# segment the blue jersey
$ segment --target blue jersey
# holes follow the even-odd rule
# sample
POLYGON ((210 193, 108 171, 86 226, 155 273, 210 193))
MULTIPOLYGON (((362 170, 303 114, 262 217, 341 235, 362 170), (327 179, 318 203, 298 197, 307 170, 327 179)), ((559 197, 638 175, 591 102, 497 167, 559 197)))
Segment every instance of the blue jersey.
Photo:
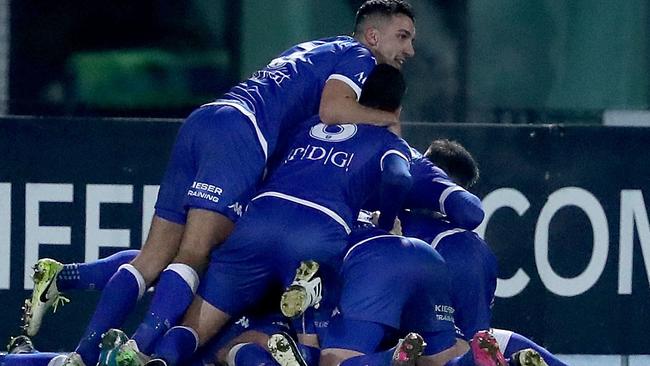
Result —
POLYGON ((462 336, 469 340, 479 330, 490 328, 491 306, 496 288, 497 268, 497 262, 493 253, 486 243, 476 233, 455 227, 442 220, 428 216, 407 211, 400 215, 404 235, 418 238, 432 245, 445 260, 448 266, 451 280, 451 292, 452 302, 455 309, 454 317, 456 325, 460 331, 462 336))
POLYGON ((273 196, 283 198, 318 209, 327 214, 346 228, 348 232, 356 219, 362 204, 376 190, 381 182, 383 163, 387 156, 395 154, 409 162, 409 149, 406 142, 385 128, 367 125, 356 125, 352 124, 328 126, 320 122, 317 116, 311 120, 312 127, 305 129, 299 133, 284 160, 270 176, 258 197, 263 196, 273 196))
POLYGON ((268 158, 275 150, 281 137, 291 136, 295 126, 317 113, 323 88, 328 79, 336 79, 344 82, 356 92, 358 98, 365 79, 377 63, 370 50, 350 36, 338 36, 299 44, 285 51, 264 68, 256 72, 248 79, 235 86, 221 98, 212 104, 227 104, 237 108, 251 119, 260 143, 268 158))
POLYGON ((340 271, 341 291, 338 306, 339 314, 333 317, 330 325, 335 330, 326 334, 321 345, 325 348, 349 348, 365 353, 375 352, 374 347, 366 347, 365 339, 388 339, 393 333, 418 332, 426 339, 427 346, 423 354, 432 355, 450 347, 455 343, 454 312, 450 295, 449 269, 440 254, 422 240, 393 235, 374 227, 356 228, 349 238, 350 247, 345 256, 340 271), (375 333, 376 328, 372 328, 360 333, 351 331, 339 331, 338 327, 350 322, 364 322, 383 325, 392 329, 382 334, 375 333))
MULTIPOLYGON (((413 148, 410 148, 411 158, 410 172, 412 179, 412 185, 403 202, 403 208, 410 209, 422 208, 440 213, 445 216, 448 221, 461 228, 473 230, 483 221, 484 213, 480 199, 457 184, 440 168, 413 148)), ((375 195, 363 204, 363 208, 370 211, 375 211, 379 209, 379 196, 375 195)))
POLYGON ((441 169, 429 160, 412 149, 412 155, 411 172, 413 183, 404 203, 404 208, 423 208, 441 213, 451 222, 461 228, 472 230, 476 228, 484 218, 484 214, 481 204, 480 199, 457 184, 441 169))

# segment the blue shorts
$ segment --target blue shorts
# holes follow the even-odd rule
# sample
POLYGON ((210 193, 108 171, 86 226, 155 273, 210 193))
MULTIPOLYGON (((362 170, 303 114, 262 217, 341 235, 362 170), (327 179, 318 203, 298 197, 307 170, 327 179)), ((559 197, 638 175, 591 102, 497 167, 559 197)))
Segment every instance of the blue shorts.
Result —
MULTIPOLYGON (((453 316, 454 310, 451 303, 449 276, 447 267, 441 256, 430 246, 419 239, 390 236, 372 239, 350 249, 344 261, 341 271, 342 286, 339 303, 339 310, 343 320, 363 321, 382 325, 394 330, 407 332, 411 331, 436 336, 430 342, 425 353, 434 354, 453 345, 455 341, 455 330, 453 316)), ((333 344, 332 340, 327 341, 333 344)))
MULTIPOLYGON (((193 359, 199 359, 203 361, 203 364, 211 364, 215 363, 215 356, 219 350, 225 347, 232 346, 236 338, 248 331, 255 331, 263 333, 270 336, 275 333, 283 332, 291 334, 291 329, 287 319, 279 311, 275 312, 269 312, 265 314, 256 314, 244 316, 230 321, 218 334, 199 349, 193 359)), ((192 365, 196 363, 187 363, 192 365)))
POLYGON ((198 289, 198 294, 210 304, 232 316, 236 317, 244 313, 270 291, 276 291, 279 295, 284 288, 290 284, 301 261, 314 260, 320 264, 319 272, 324 281, 335 278, 346 244, 347 233, 343 227, 321 211, 276 197, 264 197, 252 201, 245 213, 226 242, 212 252, 211 261, 198 289))
MULTIPOLYGON (((337 314, 331 320, 321 340, 321 349, 334 348, 353 350, 365 354, 370 354, 379 352, 394 347, 401 337, 402 338, 409 332, 405 330, 397 330, 375 322, 346 319, 341 314, 337 314)), ((455 342, 454 332, 447 329, 435 332, 419 332, 426 344, 423 355, 427 356, 439 353, 453 346, 455 342)))
POLYGON ((234 221, 238 219, 243 209, 254 194, 263 175, 265 164, 264 155, 249 119, 232 106, 212 105, 202 107, 194 111, 181 126, 162 181, 155 207, 157 216, 176 223, 185 224, 188 208, 200 208, 220 213, 234 221))

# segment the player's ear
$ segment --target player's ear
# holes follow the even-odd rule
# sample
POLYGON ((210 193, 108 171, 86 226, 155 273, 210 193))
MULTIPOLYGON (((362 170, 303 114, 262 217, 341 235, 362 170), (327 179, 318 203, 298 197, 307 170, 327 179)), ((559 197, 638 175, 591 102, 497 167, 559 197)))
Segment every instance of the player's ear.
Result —
POLYGON ((365 29, 364 33, 364 37, 366 41, 367 44, 371 47, 375 47, 378 45, 379 41, 379 31, 377 28, 370 26, 365 29))

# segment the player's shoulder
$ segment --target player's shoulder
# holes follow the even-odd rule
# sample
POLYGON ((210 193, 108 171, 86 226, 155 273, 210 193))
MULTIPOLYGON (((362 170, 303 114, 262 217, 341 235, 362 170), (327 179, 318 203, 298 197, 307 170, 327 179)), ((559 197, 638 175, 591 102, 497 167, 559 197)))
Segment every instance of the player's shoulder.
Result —
POLYGON ((428 159, 421 154, 417 155, 412 154, 411 165, 411 169, 413 174, 420 178, 429 180, 438 181, 451 181, 447 173, 428 159))
POLYGON ((370 49, 354 38, 349 36, 338 36, 334 37, 318 40, 322 42, 322 48, 326 48, 334 53, 350 55, 361 58, 366 57, 374 61, 375 59, 370 49))
POLYGON ((392 133, 389 133, 394 136, 390 138, 393 139, 394 147, 402 153, 406 160, 410 162, 412 159, 411 151, 410 146, 404 139, 392 133))
POLYGON ((493 255, 491 250, 487 244, 476 232, 468 230, 453 227, 450 223, 449 226, 443 233, 448 235, 441 235, 440 240, 437 244, 436 248, 442 252, 458 253, 459 255, 463 256, 471 252, 475 252, 483 253, 483 255, 489 256, 493 255))

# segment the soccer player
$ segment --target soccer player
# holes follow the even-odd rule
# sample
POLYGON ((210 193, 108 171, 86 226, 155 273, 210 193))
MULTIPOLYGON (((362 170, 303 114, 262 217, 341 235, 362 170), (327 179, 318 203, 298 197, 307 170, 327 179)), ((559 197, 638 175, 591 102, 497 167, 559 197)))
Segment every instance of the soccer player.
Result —
MULTIPOLYGON (((427 267, 435 268, 435 261, 426 260, 426 255, 407 256, 418 244, 407 239, 378 234, 373 238, 364 238, 348 252, 343 269, 344 287, 338 315, 332 321, 333 331, 324 337, 324 347, 331 348, 323 351, 329 364, 343 361, 342 365, 373 364, 387 364, 390 360, 408 362, 410 353, 404 353, 403 347, 374 354, 377 343, 369 343, 367 338, 381 339, 399 327, 413 315, 426 317, 427 311, 414 307, 405 308, 399 303, 413 282, 430 283, 427 267), (406 318, 399 318, 401 311, 407 312, 406 318), (421 273, 427 273, 426 278, 417 279, 421 273), (401 283, 395 284, 394 278, 399 278, 401 283), (354 335, 363 334, 363 338, 354 335)), ((404 234, 420 238, 438 250, 448 266, 451 286, 450 296, 458 339, 473 343, 472 352, 448 361, 448 365, 501 364, 505 361, 500 351, 509 357, 511 365, 541 365, 564 366, 564 364, 542 347, 518 334, 496 329, 492 330, 493 336, 481 331, 490 328, 491 306, 496 286, 497 265, 495 257, 485 242, 474 233, 449 222, 442 215, 429 212, 406 211, 399 215, 404 234), (508 334, 513 341, 507 341, 508 334)), ((471 155, 458 143, 446 140, 436 140, 431 145, 423 158, 438 165, 434 170, 415 169, 415 160, 411 170, 414 182, 436 182, 453 187, 457 181, 462 187, 470 187, 478 179, 478 169, 471 155), (453 173, 453 180, 445 172, 453 173), (423 174, 429 178, 420 179, 423 174)), ((281 365, 312 365, 316 356, 301 358, 291 340, 281 335, 272 335, 270 343, 271 350, 280 355, 279 360, 292 360, 281 365), (282 352, 278 352, 278 344, 282 345, 282 352)), ((423 357, 418 359, 418 364, 441 364, 446 357, 435 358, 427 348, 438 343, 441 338, 424 334, 428 344, 423 357)), ((425 287, 416 291, 422 302, 429 290, 425 287)), ((305 356, 316 353, 308 347, 300 346, 305 356)), ((418 343, 411 344, 411 350, 418 349, 418 343)), ((467 195, 456 195, 455 201, 467 195)), ((420 322, 412 330, 419 330, 420 322)), ((448 333, 445 340, 451 342, 448 333)), ((455 187, 454 192, 463 192, 455 187)), ((436 277, 446 276, 441 272, 436 277)), ((419 185, 414 183, 412 191, 419 185)), ((472 203, 473 199, 463 201, 472 203)))
POLYGON ((102 290, 121 265, 131 262, 138 254, 139 250, 123 250, 105 258, 89 263, 74 263, 64 264, 49 258, 41 258, 34 266, 34 279, 35 285, 32 298, 26 300, 23 313, 24 331, 29 335, 35 335, 39 329, 45 311, 53 306, 55 312, 59 305, 64 304, 69 301, 61 292, 69 290, 102 290), (38 304, 36 307, 31 304, 38 304))
MULTIPOLYGON (((451 278, 452 300, 455 310, 454 318, 460 337, 466 340, 471 339, 471 335, 480 330, 489 329, 497 340, 503 354, 510 359, 512 365, 532 365, 567 366, 549 351, 520 334, 507 330, 490 328, 491 316, 491 308, 496 288, 497 268, 496 258, 486 242, 476 234, 429 211, 411 211, 401 213, 400 218, 404 234, 422 239, 434 247, 442 256, 448 265, 451 278)), ((440 168, 435 179, 452 181, 467 189, 475 184, 479 176, 479 171, 476 163, 470 153, 460 144, 454 141, 442 139, 434 140, 425 153, 424 157, 440 168)), ((414 180, 418 182, 416 170, 412 169, 414 180)))
MULTIPOLYGON (((231 317, 240 315, 257 302, 262 294, 276 289, 278 294, 293 281, 294 270, 302 261, 313 260, 319 263, 322 277, 334 279, 347 242, 347 236, 362 204, 378 188, 383 199, 384 218, 380 219, 379 225, 389 230, 410 186, 409 149, 405 142, 385 128, 372 126, 347 124, 328 127, 315 117, 311 127, 298 134, 293 145, 280 166, 276 169, 249 206, 232 235, 224 244, 213 252, 210 265, 202 282, 198 294, 184 318, 182 325, 171 328, 157 346, 154 359, 149 364, 179 364, 200 345, 215 335, 231 317)), ((389 111, 398 111, 405 86, 401 73, 394 66, 378 65, 369 76, 364 86, 360 99, 361 104, 389 111)))
POLYGON ((463 345, 456 341, 453 318, 453 309, 449 293, 448 270, 442 257, 430 246, 418 239, 392 235, 380 229, 371 227, 354 232, 351 243, 354 243, 346 253, 341 271, 342 284, 337 314, 333 316, 321 341, 320 365, 326 366, 343 365, 386 365, 390 363, 398 365, 409 365, 414 363, 419 353, 441 365, 447 360, 464 353, 463 345), (408 347, 401 343, 397 349, 380 352, 382 343, 388 342, 396 336, 405 336, 409 332, 418 332, 423 338, 405 337, 408 347))
MULTIPOLYGON (((410 5, 403 0, 369 0, 360 7, 356 17, 354 37, 345 36, 302 43, 286 51, 248 79, 234 87, 219 100, 205 105, 193 112, 181 127, 162 181, 149 234, 139 255, 130 263, 123 266, 109 281, 86 331, 71 358, 71 364, 94 364, 97 359, 99 338, 107 329, 121 325, 145 290, 153 281, 158 280, 157 289, 146 317, 134 336, 144 350, 150 350, 156 337, 183 314, 198 286, 199 273, 204 270, 211 249, 227 238, 261 180, 267 162, 272 161, 302 121, 317 113, 325 126, 342 122, 369 123, 399 129, 398 114, 362 106, 357 101, 362 84, 377 62, 389 64, 397 68, 414 55, 413 42, 415 35, 414 17, 410 5), (173 303, 167 300, 171 293, 174 297, 173 303)), ((27 329, 38 328, 39 319, 33 316, 44 312, 33 308, 45 306, 40 293, 35 293, 30 305, 27 329)))

